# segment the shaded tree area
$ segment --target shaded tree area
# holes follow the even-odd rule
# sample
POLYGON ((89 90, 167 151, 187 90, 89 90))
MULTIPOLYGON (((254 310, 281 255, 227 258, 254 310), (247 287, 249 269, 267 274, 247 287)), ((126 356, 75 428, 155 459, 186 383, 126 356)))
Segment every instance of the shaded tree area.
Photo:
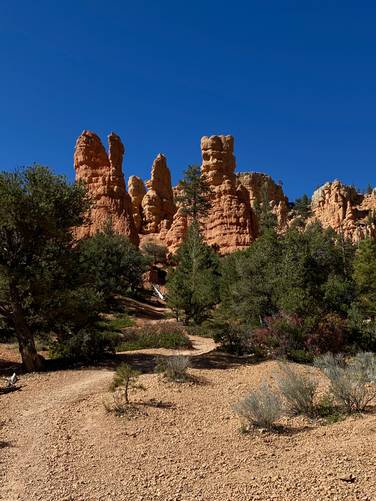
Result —
POLYGON ((245 251, 225 258, 222 262, 221 290, 221 303, 216 315, 223 321, 232 322, 247 330, 248 336, 238 340, 244 346, 237 349, 257 348, 267 353, 273 352, 298 358, 308 352, 313 353, 323 351, 327 348, 338 352, 347 343, 348 327, 344 324, 356 295, 352 273, 353 246, 348 242, 340 242, 336 234, 331 230, 323 230, 319 224, 311 224, 303 232, 296 227, 290 228, 284 235, 278 235, 274 229, 270 228, 262 233, 258 240, 245 251))
POLYGON ((29 371, 43 369, 44 361, 37 351, 35 343, 36 335, 45 338, 51 345, 53 351, 57 354, 92 357, 106 350, 109 345, 97 328, 99 317, 110 297, 117 292, 123 292, 139 283, 144 266, 144 259, 126 238, 115 235, 108 230, 77 245, 74 236, 74 228, 83 224, 91 202, 84 186, 80 184, 69 184, 64 177, 55 175, 46 167, 36 165, 12 173, 0 172, 0 313, 6 332, 14 332, 18 342, 24 368, 29 371))

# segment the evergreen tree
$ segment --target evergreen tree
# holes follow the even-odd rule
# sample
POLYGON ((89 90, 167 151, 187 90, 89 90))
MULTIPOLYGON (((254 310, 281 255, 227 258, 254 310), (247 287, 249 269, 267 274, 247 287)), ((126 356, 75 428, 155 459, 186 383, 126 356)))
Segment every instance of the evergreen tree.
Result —
POLYGON ((126 294, 129 288, 133 290, 142 284, 142 274, 147 270, 149 259, 143 256, 139 250, 134 246, 126 236, 115 233, 110 222, 108 222, 104 229, 93 236, 81 241, 78 248, 80 272, 94 288, 102 294, 104 300, 108 305, 113 299, 115 294, 126 294))
POLYGON ((167 282, 168 296, 168 303, 178 315, 180 311, 184 311, 185 322, 201 323, 207 316, 210 310, 218 301, 218 259, 213 250, 204 243, 198 224, 195 220, 189 227, 184 240, 177 253, 177 265, 174 271, 170 275, 167 282))
POLYGON ((224 258, 222 265, 221 285, 220 289, 222 302, 220 308, 227 316, 241 320, 244 324, 259 325, 263 318, 276 312, 276 287, 281 251, 280 242, 275 229, 265 229, 261 235, 246 251, 224 258), (225 269, 230 265, 228 271, 225 269))
POLYGON ((354 277, 357 293, 357 301, 356 301, 363 316, 374 321, 376 320, 376 242, 370 239, 366 239, 361 241, 355 255, 354 264, 354 277))
POLYGON ((273 212, 271 208, 270 203, 268 192, 268 186, 266 181, 261 190, 261 202, 257 198, 253 208, 256 214, 260 235, 265 231, 269 231, 275 229, 277 226, 277 217, 273 212))
POLYGON ((204 177, 201 175, 199 166, 193 165, 189 165, 184 174, 184 179, 179 183, 180 193, 176 200, 181 203, 183 213, 191 217, 194 221, 198 221, 202 216, 206 215, 211 206, 210 199, 211 189, 204 177))
POLYGON ((69 185, 63 177, 53 175, 47 167, 35 166, 12 173, 4 172, 0 173, 0 200, 0 313, 14 330, 17 338, 24 368, 31 371, 40 369, 44 362, 38 354, 35 345, 35 330, 33 324, 39 320, 43 321, 52 312, 48 308, 51 298, 63 293, 70 284, 65 280, 66 270, 70 269, 73 244, 72 228, 84 223, 84 216, 90 205, 85 189, 79 184, 69 185))
POLYGON ((298 216, 299 216, 305 221, 311 214, 311 199, 305 194, 301 197, 296 199, 294 203, 294 209, 298 216))

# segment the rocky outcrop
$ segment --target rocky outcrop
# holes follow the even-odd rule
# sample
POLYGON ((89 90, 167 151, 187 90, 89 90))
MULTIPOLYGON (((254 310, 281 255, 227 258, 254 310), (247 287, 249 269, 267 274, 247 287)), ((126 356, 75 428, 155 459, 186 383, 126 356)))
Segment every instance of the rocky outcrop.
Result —
POLYGON ((281 184, 277 184, 270 176, 263 173, 255 172, 241 172, 236 175, 238 183, 246 188, 248 193, 250 206, 254 209, 256 205, 262 205, 266 201, 269 205, 273 213, 277 216, 278 226, 280 230, 286 229, 289 209, 288 199, 284 194, 281 184))
POLYGON ((171 225, 176 209, 174 202, 173 192, 171 182, 171 175, 164 155, 159 154, 153 162, 151 173, 151 179, 146 184, 149 189, 143 198, 142 203, 143 224, 142 233, 158 233, 162 230, 166 231, 171 225))
POLYGON ((255 232, 254 215, 250 205, 248 192, 243 186, 238 184, 235 173, 234 139, 231 135, 221 136, 204 136, 201 140, 202 163, 201 172, 208 182, 212 192, 210 199, 211 207, 203 223, 205 239, 208 244, 218 248, 222 254, 245 248, 253 241, 256 236, 255 232))
MULTIPOLYGON (((201 140, 201 148, 202 158, 201 175, 204 176, 211 190, 210 200, 211 206, 206 216, 202 218, 201 225, 206 243, 223 254, 246 248, 255 237, 256 229, 254 214, 250 206, 248 191, 238 183, 235 173, 234 141, 232 136, 222 136, 204 136, 201 140)), ((180 208, 175 215, 170 229, 165 236, 165 243, 173 253, 179 246, 190 222, 180 208)))
POLYGON ((132 209, 133 217, 136 229, 138 233, 142 233, 143 223, 142 200, 146 194, 146 190, 145 185, 143 181, 140 177, 136 176, 130 176, 128 182, 128 192, 131 198, 132 205, 132 209))
MULTIPOLYGON (((175 252, 181 243, 190 222, 174 200, 179 193, 179 186, 172 188, 170 172, 164 155, 159 154, 153 162, 150 180, 145 183, 138 176, 130 176, 126 192, 122 167, 124 147, 119 137, 112 132, 108 137, 109 148, 107 154, 97 134, 85 130, 77 140, 74 156, 76 179, 85 182, 93 201, 93 206, 88 215, 88 224, 78 229, 76 233, 79 238, 91 235, 100 230, 110 218, 116 232, 127 235, 137 245, 140 237, 167 247, 171 253, 175 252)), ((202 167, 200 172, 211 188, 210 202, 211 206, 207 215, 200 220, 205 241, 222 254, 246 248, 257 236, 259 231, 255 208, 267 201, 278 219, 279 230, 284 231, 299 216, 292 210, 280 184, 275 183, 269 175, 256 172, 244 172, 235 174, 234 140, 232 136, 217 135, 201 138, 202 167)), ((311 215, 306 222, 320 221, 324 227, 330 227, 355 242, 367 236, 376 237, 376 190, 364 195, 337 180, 326 184, 314 192, 311 204, 311 215)))
POLYGON ((374 212, 376 208, 376 192, 366 195, 357 192, 354 187, 345 185, 338 180, 324 184, 313 193, 311 204, 312 215, 308 222, 320 221, 324 228, 332 227, 336 232, 341 233, 344 237, 356 242, 368 236, 375 236, 375 229, 374 212))
POLYGON ((98 136, 91 131, 84 131, 77 140, 74 153, 74 166, 76 174, 76 180, 84 182, 93 201, 93 206, 88 215, 88 224, 77 229, 77 237, 81 238, 92 235, 101 230, 110 219, 115 231, 128 236, 132 242, 138 245, 139 240, 137 231, 133 220, 131 198, 126 191, 124 177, 122 170, 122 164, 124 153, 124 147, 119 137, 113 133, 108 136, 109 150, 107 154, 98 136))

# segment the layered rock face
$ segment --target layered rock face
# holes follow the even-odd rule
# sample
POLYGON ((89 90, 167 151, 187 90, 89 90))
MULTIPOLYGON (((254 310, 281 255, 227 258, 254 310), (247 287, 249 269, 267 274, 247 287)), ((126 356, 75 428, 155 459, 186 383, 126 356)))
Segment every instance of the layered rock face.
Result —
POLYGON ((157 233, 168 230, 170 227, 176 210, 171 182, 171 175, 167 165, 165 155, 159 154, 153 162, 151 173, 151 179, 146 183, 149 189, 141 201, 143 218, 142 233, 148 234, 151 233, 157 233))
POLYGON ((131 198, 132 205, 132 209, 133 217, 136 229, 138 233, 142 232, 143 223, 142 200, 146 194, 146 190, 145 185, 143 181, 140 177, 136 176, 130 176, 128 182, 128 192, 131 198))
MULTIPOLYGON (((128 194, 125 187, 122 165, 124 147, 117 135, 112 133, 109 137, 109 150, 107 154, 98 136, 91 132, 85 130, 77 140, 74 159, 77 180, 84 180, 94 201, 94 206, 90 214, 90 225, 80 229, 77 236, 82 237, 94 234, 111 218, 115 231, 129 236, 136 244, 141 236, 143 242, 152 240, 159 244, 165 244, 171 252, 175 252, 181 243, 190 222, 173 201, 180 187, 172 188, 170 172, 164 155, 159 154, 153 162, 150 180, 145 183, 137 176, 130 176, 128 183, 128 194)), ((262 190, 266 188, 270 203, 283 224, 287 200, 281 188, 268 176, 257 173, 249 173, 235 174, 234 140, 232 136, 219 136, 202 137, 201 144, 202 162, 201 175, 205 177, 212 191, 210 202, 212 206, 202 223, 205 240, 222 254, 245 248, 256 238, 258 231, 256 217, 252 208, 256 201, 262 200, 262 190)))
POLYGON ((308 222, 320 221, 324 228, 332 227, 337 232, 341 233, 344 237, 356 242, 368 236, 376 237, 375 224, 373 215, 376 208, 376 194, 375 189, 372 194, 364 195, 357 192, 353 187, 344 185, 339 180, 327 183, 318 189, 313 193, 311 205, 312 216, 308 222))
POLYGON ((108 136, 109 150, 107 154, 98 136, 91 131, 85 131, 77 138, 74 154, 74 165, 77 181, 84 181, 93 200, 93 207, 88 215, 89 223, 77 230, 77 237, 81 238, 92 235, 101 230, 110 219, 114 229, 118 233, 127 235, 137 246, 139 241, 138 234, 133 220, 131 198, 126 191, 124 178, 122 170, 122 164, 124 153, 124 147, 119 137, 113 133, 108 136))
MULTIPOLYGON (((85 130, 77 139, 74 157, 76 179, 84 181, 95 203, 89 215, 89 224, 77 230, 77 236, 81 238, 97 233, 110 218, 116 232, 127 235, 137 246, 140 236, 143 242, 153 241, 161 245, 166 245, 171 253, 176 251, 183 239, 190 222, 174 202, 180 186, 172 188, 170 172, 164 155, 159 154, 153 162, 150 180, 145 183, 138 176, 130 176, 126 192, 122 167, 124 147, 119 137, 112 132, 108 137, 109 148, 107 154, 97 134, 85 130)), ((232 136, 217 135, 201 138, 202 165, 200 174, 205 177, 211 189, 211 208, 201 222, 205 241, 222 254, 246 248, 259 234, 255 206, 268 201, 272 210, 277 215, 280 232, 285 230, 292 221, 293 211, 289 214, 289 204, 280 184, 275 183, 271 177, 263 173, 249 172, 235 174, 234 140, 232 136)), ((353 187, 347 186, 337 180, 326 184, 313 193, 311 206, 312 214, 307 222, 320 221, 324 227, 330 227, 355 242, 367 236, 376 237, 376 190, 366 195, 358 193, 353 187)))
POLYGON ((269 176, 263 173, 255 172, 243 172, 237 174, 237 180, 239 184, 245 187, 248 193, 250 206, 253 208, 258 204, 262 204, 266 200, 269 204, 273 212, 277 217, 279 230, 282 230, 286 228, 289 209, 288 199, 283 192, 282 186, 274 182, 274 180, 269 176))
POLYGON ((212 191, 211 202, 212 206, 203 224, 205 238, 208 244, 218 248, 221 253, 227 253, 247 247, 256 236, 255 232, 254 215, 250 206, 247 190, 243 186, 238 184, 235 172, 234 140, 233 136, 204 136, 201 140, 202 163, 201 170, 202 176, 205 176, 212 191))

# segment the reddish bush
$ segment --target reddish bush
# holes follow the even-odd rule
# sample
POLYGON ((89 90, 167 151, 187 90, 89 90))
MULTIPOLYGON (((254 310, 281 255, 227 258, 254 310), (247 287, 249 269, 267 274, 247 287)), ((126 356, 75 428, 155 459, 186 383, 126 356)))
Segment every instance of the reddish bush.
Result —
POLYGON ((335 313, 327 313, 319 322, 317 326, 307 337, 305 344, 306 348, 311 352, 315 354, 319 354, 328 352, 337 353, 343 351, 349 334, 347 321, 335 313))

